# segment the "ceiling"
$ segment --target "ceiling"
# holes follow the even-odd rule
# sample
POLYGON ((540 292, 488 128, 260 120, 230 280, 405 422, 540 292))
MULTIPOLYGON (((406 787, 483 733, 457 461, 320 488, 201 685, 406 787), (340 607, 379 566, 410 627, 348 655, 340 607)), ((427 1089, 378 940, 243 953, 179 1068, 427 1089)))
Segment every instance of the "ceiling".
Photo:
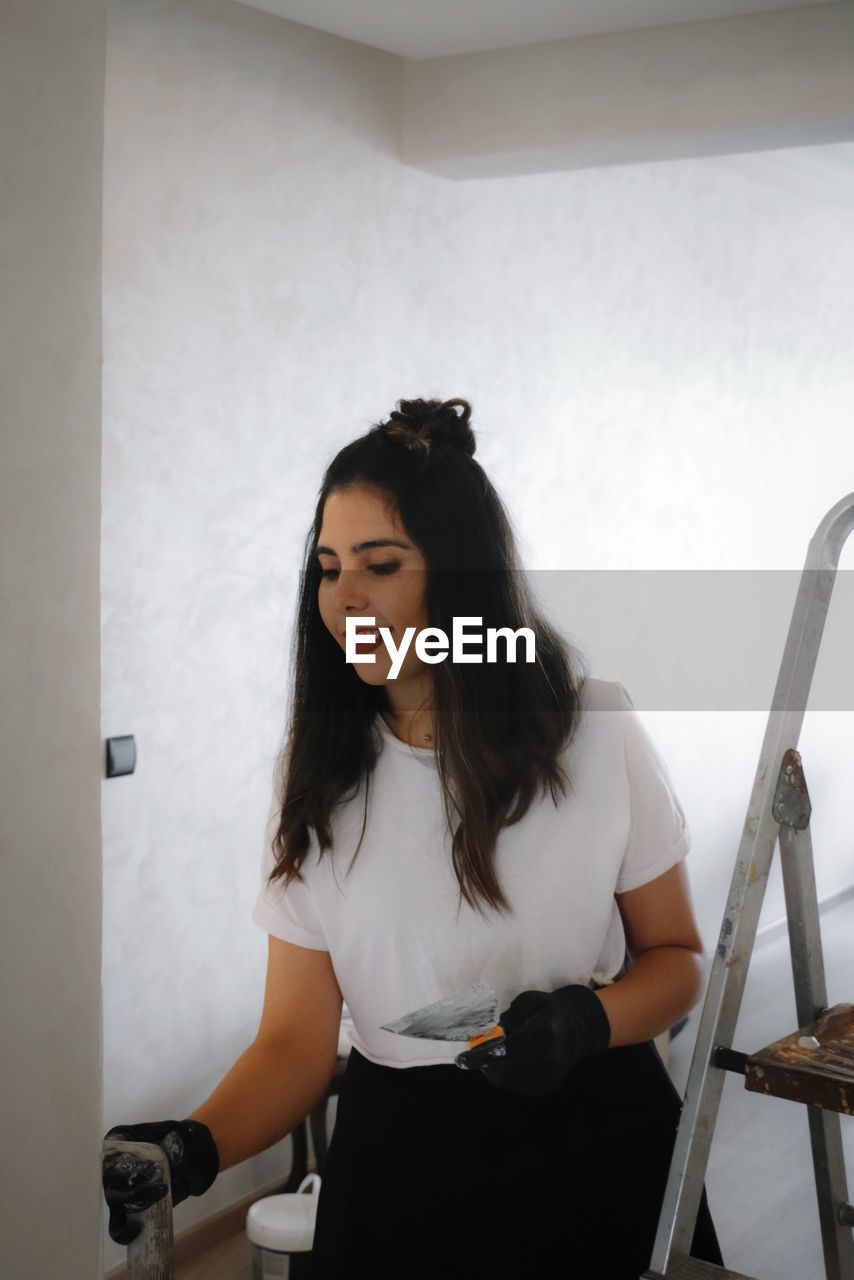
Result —
MULTIPOLYGON (((690 22, 699 22, 823 4, 826 0, 523 0, 381 0, 235 0, 241 3, 349 40, 414 60, 509 48, 538 42, 584 37, 690 22)), ((842 141, 825 145, 703 158, 703 162, 720 166, 755 181, 791 191, 854 214, 854 142, 842 141)))
POLYGON ((344 38, 414 60, 457 54, 481 52, 567 38, 592 36, 630 30, 732 17, 823 4, 826 0, 523 0, 382 0, 237 0, 253 7, 344 38))

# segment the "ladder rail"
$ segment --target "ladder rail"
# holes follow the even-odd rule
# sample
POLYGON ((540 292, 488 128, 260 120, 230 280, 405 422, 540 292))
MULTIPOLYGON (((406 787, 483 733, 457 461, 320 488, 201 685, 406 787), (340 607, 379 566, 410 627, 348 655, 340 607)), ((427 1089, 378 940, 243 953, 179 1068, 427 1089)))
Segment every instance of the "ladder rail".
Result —
POLYGON ((786 749, 797 747, 842 548, 854 527, 854 493, 850 493, 827 512, 810 541, 787 635, 709 979, 649 1269, 645 1276, 666 1276, 672 1260, 678 1264, 688 1260, 726 1071, 713 1062, 716 1045, 731 1047, 779 827, 773 812, 774 789, 786 749))
MULTIPOLYGON (((791 821, 780 826, 781 863, 785 894, 798 1026, 811 1024, 827 1006, 827 993, 809 817, 810 806, 802 771, 798 763, 790 767, 788 779, 778 790, 779 807, 791 821), (800 798, 806 802, 798 815, 792 813, 800 798), (794 804, 788 803, 785 791, 797 797, 794 804)), ((854 1280, 854 1240, 849 1227, 838 1214, 838 1207, 847 1204, 847 1181, 840 1118, 835 1112, 807 1106, 819 1221, 827 1280, 854 1280)))

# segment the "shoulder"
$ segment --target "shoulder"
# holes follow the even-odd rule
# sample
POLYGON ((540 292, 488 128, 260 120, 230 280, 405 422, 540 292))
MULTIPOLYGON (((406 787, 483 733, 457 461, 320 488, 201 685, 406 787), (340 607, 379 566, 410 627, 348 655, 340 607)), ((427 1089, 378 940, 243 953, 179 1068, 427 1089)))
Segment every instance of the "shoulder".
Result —
POLYGON ((578 687, 580 712, 577 727, 564 749, 569 755, 573 767, 578 767, 579 760, 588 759, 595 766, 606 769, 613 767, 618 755, 622 755, 627 716, 634 714, 631 700, 623 685, 619 682, 586 675, 578 687))
POLYGON ((588 676, 581 683, 579 692, 581 706, 586 711, 624 711, 632 709, 633 703, 623 685, 619 682, 588 676))

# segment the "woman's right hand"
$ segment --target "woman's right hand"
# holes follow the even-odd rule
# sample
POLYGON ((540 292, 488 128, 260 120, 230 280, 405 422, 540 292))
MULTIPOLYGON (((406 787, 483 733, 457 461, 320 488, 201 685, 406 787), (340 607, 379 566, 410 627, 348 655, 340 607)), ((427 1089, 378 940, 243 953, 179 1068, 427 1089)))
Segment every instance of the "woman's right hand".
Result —
MULTIPOLYGON (((219 1170, 218 1152, 209 1129, 202 1122, 175 1120, 116 1126, 109 1130, 104 1139, 118 1139, 158 1145, 169 1159, 171 1179, 171 1199, 173 1207, 189 1196, 203 1194, 214 1181, 219 1170)), ((163 1198, 169 1190, 156 1161, 140 1159, 131 1152, 103 1152, 102 1159, 102 1176, 104 1195, 110 1211, 108 1233, 116 1243, 127 1245, 140 1233, 142 1224, 128 1222, 127 1213, 139 1213, 163 1198)))

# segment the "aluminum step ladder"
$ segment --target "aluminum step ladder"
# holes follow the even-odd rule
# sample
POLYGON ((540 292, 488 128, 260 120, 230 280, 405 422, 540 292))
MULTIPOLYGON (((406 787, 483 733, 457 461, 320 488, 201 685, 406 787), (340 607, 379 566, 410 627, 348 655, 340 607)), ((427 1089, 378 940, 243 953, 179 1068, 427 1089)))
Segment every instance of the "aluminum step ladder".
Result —
POLYGON ((798 742, 842 548, 854 525, 854 495, 850 493, 827 512, 809 543, 748 807, 702 1013, 650 1264, 640 1280, 752 1280, 740 1273, 689 1256, 726 1071, 742 1072, 747 1090, 807 1104, 826 1280, 854 1280, 854 1209, 848 1201, 839 1113, 854 1114, 854 1004, 839 1004, 828 1009, 809 820, 811 808, 798 742), (747 1056, 731 1048, 775 846, 779 839, 798 1026, 791 1034, 747 1056))

